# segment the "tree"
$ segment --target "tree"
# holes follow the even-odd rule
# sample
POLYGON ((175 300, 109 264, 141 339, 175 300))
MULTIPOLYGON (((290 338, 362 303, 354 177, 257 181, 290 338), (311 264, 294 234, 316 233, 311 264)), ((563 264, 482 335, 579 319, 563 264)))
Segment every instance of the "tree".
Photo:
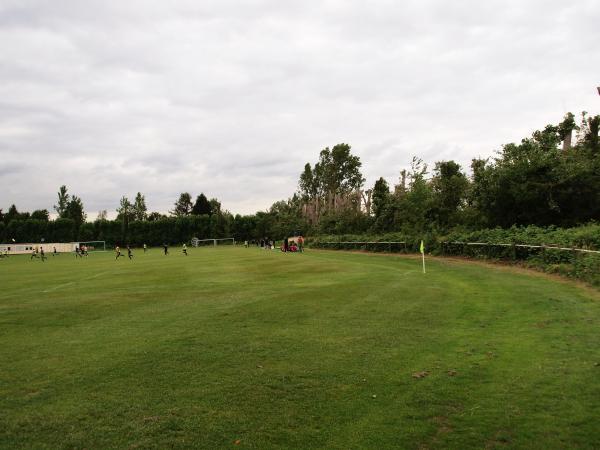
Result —
POLYGON ((31 213, 31 218, 33 219, 45 221, 49 221, 49 211, 45 209, 41 210, 36 210, 31 213))
POLYGON ((106 221, 107 219, 107 210, 100 210, 98 213, 96 220, 97 221, 106 221))
POLYGON ((563 141, 563 150, 567 150, 571 147, 572 131, 578 129, 574 119, 575 116, 569 111, 565 116, 563 120, 556 128, 561 141, 563 141))
POLYGON ((583 111, 581 114, 582 118, 580 127, 578 129, 578 146, 582 149, 589 151, 593 155, 600 155, 600 138, 599 134, 600 122, 600 114, 593 117, 587 117, 587 112, 583 111))
POLYGON ((387 205, 389 201, 390 194, 389 185, 383 177, 380 177, 376 182, 373 189, 372 200, 373 208, 373 212, 376 218, 380 216, 387 205))
POLYGON ((146 220, 147 216, 147 208, 145 202, 145 198, 139 191, 136 195, 132 209, 132 213, 133 219, 138 221, 142 221, 146 220))
POLYGON ((346 193, 360 188, 365 181, 360 171, 361 163, 359 157, 351 154, 351 148, 349 144, 336 144, 332 149, 326 148, 321 151, 319 161, 315 166, 315 181, 321 194, 330 195, 346 193))
POLYGON ((186 192, 181 194, 178 200, 174 203, 174 208, 171 212, 172 215, 178 217, 190 215, 193 205, 192 206, 191 195, 186 192))
POLYGON ((118 215, 116 219, 121 221, 121 240, 126 240, 129 229, 129 223, 133 216, 133 208, 131 203, 127 197, 123 196, 120 200, 120 206, 117 210, 118 215))
POLYGON ((4 217, 6 226, 7 225, 13 220, 17 220, 20 218, 21 214, 19 213, 15 204, 12 204, 9 208, 8 212, 7 212, 4 217))
POLYGON ((400 231, 408 233, 423 233, 431 228, 430 212, 431 208, 432 190, 430 182, 426 179, 427 167, 420 158, 413 157, 410 172, 403 171, 401 185, 390 198, 387 206, 380 214, 375 224, 376 228, 381 231, 400 231))
POLYGON ((58 214, 59 218, 63 218, 67 217, 66 213, 70 198, 69 194, 67 192, 67 188, 64 184, 59 188, 58 197, 58 201, 56 205, 54 205, 54 209, 58 214))
POLYGON ((131 203, 127 197, 123 196, 120 200, 119 208, 118 206, 117 211, 117 219, 127 223, 132 219, 133 215, 133 207, 131 203))
POLYGON ((469 182, 466 176, 462 171, 460 165, 453 161, 436 162, 432 181, 433 195, 433 214, 438 224, 444 228, 451 225, 455 225, 459 222, 458 217, 459 209, 465 205, 466 197, 469 186, 469 182))
MULTIPOLYGON (((552 225, 569 226, 589 220, 600 218, 600 181, 598 160, 587 150, 585 139, 581 139, 573 149, 568 151, 560 151, 559 144, 574 128, 572 114, 568 114, 558 126, 548 125, 543 130, 534 132, 531 138, 523 139, 520 144, 511 143, 504 146, 498 157, 491 161, 474 160, 473 165, 473 181, 470 198, 471 204, 479 211, 479 216, 484 218, 482 225, 491 226, 509 227, 513 225, 534 225, 545 226, 552 225)), ((587 130, 584 126, 580 133, 587 136, 587 130)))
POLYGON ((63 218, 69 218, 73 220, 75 224, 76 230, 84 223, 86 219, 86 215, 84 211, 84 207, 81 199, 77 196, 73 195, 67 204, 66 210, 63 214, 63 218))
POLYGON ((298 182, 299 192, 302 197, 305 207, 303 213, 308 220, 316 224, 320 221, 320 217, 328 211, 349 208, 355 211, 360 210, 361 198, 360 189, 365 181, 360 171, 361 163, 359 158, 351 153, 351 146, 343 143, 336 145, 332 148, 327 147, 320 152, 318 161, 312 169, 310 163, 306 164, 298 182))
POLYGON ((211 211, 211 215, 215 215, 213 214, 220 215, 221 213, 221 204, 216 198, 212 198, 209 202, 211 211))
POLYGON ((206 196, 202 193, 197 196, 195 203, 191 211, 191 215, 211 215, 212 212, 210 203, 206 196))
POLYGON ((299 184, 299 189, 300 193, 305 200, 312 199, 317 195, 318 191, 317 181, 314 174, 310 163, 306 163, 303 173, 300 175, 299 184))
POLYGON ((149 221, 157 221, 162 219, 167 218, 167 216, 158 212, 150 212, 152 213, 148 214, 147 219, 149 221))

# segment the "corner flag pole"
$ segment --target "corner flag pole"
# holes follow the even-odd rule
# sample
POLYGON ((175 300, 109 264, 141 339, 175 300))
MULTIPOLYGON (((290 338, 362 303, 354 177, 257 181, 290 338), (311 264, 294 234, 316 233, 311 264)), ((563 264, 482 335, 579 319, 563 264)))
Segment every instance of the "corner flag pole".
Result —
POLYGON ((421 240, 420 249, 420 251, 422 255, 423 272, 425 275, 426 271, 425 265, 424 250, 424 245, 423 240, 421 240))

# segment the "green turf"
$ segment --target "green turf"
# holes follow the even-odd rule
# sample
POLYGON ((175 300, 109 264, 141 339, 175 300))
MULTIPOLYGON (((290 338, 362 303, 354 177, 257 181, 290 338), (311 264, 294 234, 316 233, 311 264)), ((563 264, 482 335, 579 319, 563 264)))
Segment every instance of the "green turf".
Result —
POLYGON ((157 249, 135 252, 135 260, 115 260, 112 253, 98 253, 80 261, 67 254, 43 262, 14 256, 0 262, 0 448, 329 448, 600 448, 600 297, 575 285, 473 264, 431 261, 424 276, 418 259, 318 251, 298 255, 248 248, 192 248, 187 258, 174 248, 167 258, 157 249), (427 371, 422 379, 412 376, 427 371))

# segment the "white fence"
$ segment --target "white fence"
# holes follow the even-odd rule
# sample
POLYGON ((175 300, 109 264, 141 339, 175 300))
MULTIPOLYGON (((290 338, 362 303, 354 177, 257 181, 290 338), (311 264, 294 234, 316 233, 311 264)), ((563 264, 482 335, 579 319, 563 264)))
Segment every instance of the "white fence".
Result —
POLYGON ((22 254, 30 254, 34 249, 38 249, 38 252, 42 247, 47 255, 53 252, 55 247, 57 252, 64 253, 73 252, 78 244, 74 242, 70 243, 47 243, 22 243, 4 244, 0 244, 0 252, 4 253, 6 252, 11 255, 22 254))

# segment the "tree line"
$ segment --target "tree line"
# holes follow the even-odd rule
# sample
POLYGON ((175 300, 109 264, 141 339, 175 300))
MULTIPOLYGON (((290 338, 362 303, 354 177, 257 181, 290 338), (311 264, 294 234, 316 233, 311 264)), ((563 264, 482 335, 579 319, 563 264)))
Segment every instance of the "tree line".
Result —
POLYGON ((574 114, 568 113, 560 123, 549 125, 516 143, 508 143, 492 158, 472 160, 470 176, 456 161, 437 161, 430 172, 428 165, 418 157, 413 158, 409 169, 400 171, 397 185, 390 186, 384 178, 379 178, 371 188, 365 189, 358 158, 351 155, 349 146, 343 144, 322 151, 318 162, 313 166, 307 164, 299 179, 299 199, 294 197, 288 201, 289 207, 295 207, 297 213, 308 221, 307 227, 314 234, 375 233, 399 232, 414 235, 425 233, 440 235, 456 229, 465 230, 532 225, 570 227, 600 219, 600 147, 598 134, 600 116, 589 117, 584 111, 577 126, 574 114), (577 134, 574 146, 571 138, 573 131, 577 134))
POLYGON ((409 169, 400 171, 397 184, 390 186, 384 178, 379 178, 372 187, 366 187, 360 157, 353 155, 350 144, 342 143, 322 150, 316 163, 307 163, 299 177, 297 192, 287 199, 275 202, 268 210, 249 215, 234 215, 223 209, 216 198, 209 199, 202 193, 194 199, 189 193, 181 193, 169 214, 147 211, 144 195, 138 192, 132 202, 125 196, 120 199, 116 220, 108 220, 106 211, 101 211, 94 221, 88 221, 81 198, 70 194, 66 186, 60 186, 54 208, 58 218, 51 220, 48 209, 20 213, 13 203, 5 214, 0 209, 0 240, 7 243, 12 239, 22 242, 104 240, 109 244, 158 245, 164 242, 174 244, 189 241, 192 237, 205 238, 234 237, 238 240, 269 238, 279 239, 294 234, 314 235, 325 234, 379 234, 397 232, 406 235, 443 235, 457 230, 466 231, 527 225, 569 227, 600 220, 600 170, 599 115, 590 116, 583 112, 577 125, 574 114, 568 113, 560 123, 549 125, 516 143, 505 144, 493 158, 471 160, 470 175, 455 161, 437 161, 431 169, 421 158, 413 157, 409 169))
POLYGON ((103 240, 109 244, 158 245, 163 243, 176 244, 189 241, 193 237, 203 238, 230 237, 235 231, 240 237, 245 234, 246 225, 242 220, 221 209, 221 203, 215 198, 209 200, 202 192, 193 203, 190 193, 181 193, 168 215, 157 212, 148 212, 144 195, 138 192, 132 202, 124 195, 120 200, 116 220, 107 220, 107 210, 100 211, 94 221, 86 221, 87 216, 81 198, 69 195, 67 187, 63 185, 59 189, 54 209, 58 217, 51 221, 48 209, 26 212, 19 212, 13 203, 5 214, 0 208, 0 242, 9 242, 13 239, 18 242, 58 242, 103 240))

